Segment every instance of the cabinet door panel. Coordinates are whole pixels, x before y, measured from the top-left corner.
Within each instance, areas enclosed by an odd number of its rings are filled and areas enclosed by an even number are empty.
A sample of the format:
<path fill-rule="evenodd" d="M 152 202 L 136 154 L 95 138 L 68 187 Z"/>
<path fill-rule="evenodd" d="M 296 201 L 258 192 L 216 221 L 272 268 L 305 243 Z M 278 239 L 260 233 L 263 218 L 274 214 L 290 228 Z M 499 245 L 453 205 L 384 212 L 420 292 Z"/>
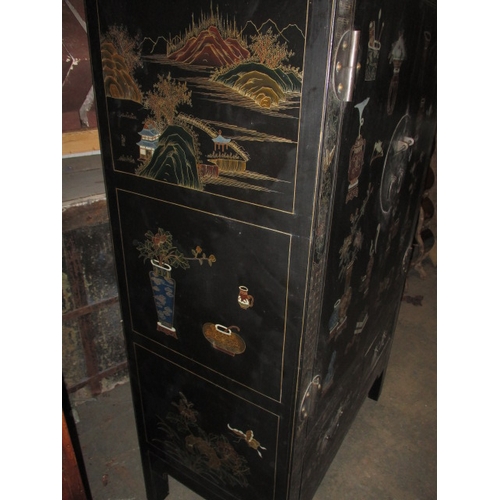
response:
<path fill-rule="evenodd" d="M 148 446 L 172 465 L 175 477 L 181 474 L 202 483 L 207 483 L 209 488 L 222 488 L 227 491 L 227 498 L 256 499 L 274 499 L 275 495 L 280 424 L 280 417 L 201 378 L 145 348 L 135 344 L 136 367 L 145 437 Z"/>
<path fill-rule="evenodd" d="M 285 345 L 287 294 L 291 235 L 127 192 L 119 191 L 120 227 L 126 271 L 130 320 L 134 331 L 206 367 L 274 400 L 280 401 L 282 388 L 283 354 Z M 150 259 L 163 262 L 163 269 L 171 268 L 166 277 L 156 273 Z"/>
<path fill-rule="evenodd" d="M 220 2 L 216 5 L 205 2 L 168 2 L 153 0 L 146 5 L 141 1 L 113 2 L 96 0 L 100 41 L 100 71 L 103 75 L 106 109 L 109 125 L 107 130 L 114 171 L 169 184 L 287 211 L 293 211 L 295 191 L 299 129 L 308 2 L 304 0 L 288 0 L 272 3 L 263 0 Z"/>

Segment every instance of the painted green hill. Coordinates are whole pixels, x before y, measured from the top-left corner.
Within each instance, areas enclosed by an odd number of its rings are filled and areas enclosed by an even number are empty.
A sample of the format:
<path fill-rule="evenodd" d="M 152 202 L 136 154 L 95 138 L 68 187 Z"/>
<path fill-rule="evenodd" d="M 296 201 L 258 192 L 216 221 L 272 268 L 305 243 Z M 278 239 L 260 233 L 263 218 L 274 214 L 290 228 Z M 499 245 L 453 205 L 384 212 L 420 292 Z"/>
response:
<path fill-rule="evenodd" d="M 254 62 L 247 62 L 238 65 L 214 77 L 214 80 L 224 84 L 255 100 L 260 106 L 267 107 L 278 104 L 280 100 L 284 99 L 286 93 L 296 92 L 300 92 L 301 88 L 301 79 L 294 71 L 287 71 L 280 68 L 272 69 L 262 64 Z"/>
<path fill-rule="evenodd" d="M 171 125 L 164 131 L 159 140 L 159 143 L 151 159 L 144 169 L 138 172 L 142 176 L 156 179 L 196 189 L 202 188 L 198 175 L 196 154 L 192 135 L 182 127 L 177 125 Z"/>

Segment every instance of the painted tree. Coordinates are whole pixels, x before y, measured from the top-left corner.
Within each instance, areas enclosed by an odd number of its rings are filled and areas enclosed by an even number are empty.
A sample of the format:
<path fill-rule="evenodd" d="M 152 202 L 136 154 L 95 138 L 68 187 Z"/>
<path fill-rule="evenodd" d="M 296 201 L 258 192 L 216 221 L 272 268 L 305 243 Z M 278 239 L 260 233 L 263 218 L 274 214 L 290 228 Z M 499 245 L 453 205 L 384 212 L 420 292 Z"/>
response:
<path fill-rule="evenodd" d="M 249 48 L 255 58 L 261 63 L 272 69 L 275 69 L 281 65 L 294 55 L 293 51 L 288 51 L 286 42 L 283 44 L 278 41 L 278 35 L 273 34 L 271 28 L 264 34 L 260 33 L 251 37 L 251 42 Z"/>
<path fill-rule="evenodd" d="M 140 56 L 138 35 L 133 39 L 128 33 L 124 27 L 120 26 L 111 26 L 107 33 L 103 36 L 102 43 L 111 43 L 115 49 L 116 53 L 122 57 L 129 73 L 132 74 L 137 67 L 142 67 L 142 62 Z"/>
<path fill-rule="evenodd" d="M 173 123 L 178 107 L 183 104 L 191 106 L 191 92 L 188 88 L 186 83 L 181 83 L 174 80 L 169 73 L 167 76 L 159 75 L 158 82 L 154 84 L 152 91 L 147 92 L 143 104 L 146 109 L 150 110 L 152 114 L 151 121 L 154 126 L 160 133 Z"/>

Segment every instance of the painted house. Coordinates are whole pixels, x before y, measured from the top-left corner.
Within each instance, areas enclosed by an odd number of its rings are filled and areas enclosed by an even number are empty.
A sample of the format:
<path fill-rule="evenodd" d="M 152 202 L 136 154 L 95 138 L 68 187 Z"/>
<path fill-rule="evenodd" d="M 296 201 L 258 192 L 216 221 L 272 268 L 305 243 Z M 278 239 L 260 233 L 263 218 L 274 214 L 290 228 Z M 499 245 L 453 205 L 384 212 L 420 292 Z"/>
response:
<path fill-rule="evenodd" d="M 220 130 L 218 136 L 212 139 L 214 143 L 214 151 L 225 151 L 228 145 L 231 141 L 231 139 L 226 138 L 221 135 L 221 131 Z"/>
<path fill-rule="evenodd" d="M 146 159 L 150 158 L 153 154 L 155 150 L 158 145 L 160 134 L 155 128 L 149 128 L 146 124 L 143 129 L 139 132 L 141 139 L 137 144 L 140 149 L 140 159 Z"/>

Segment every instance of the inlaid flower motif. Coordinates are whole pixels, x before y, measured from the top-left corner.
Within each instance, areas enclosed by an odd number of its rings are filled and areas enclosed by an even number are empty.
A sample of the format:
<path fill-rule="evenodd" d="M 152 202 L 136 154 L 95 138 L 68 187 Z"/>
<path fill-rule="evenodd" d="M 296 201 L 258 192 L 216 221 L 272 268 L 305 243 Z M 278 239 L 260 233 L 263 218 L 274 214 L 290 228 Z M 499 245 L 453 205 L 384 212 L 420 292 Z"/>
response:
<path fill-rule="evenodd" d="M 155 261 L 156 264 L 163 267 L 168 266 L 175 268 L 189 269 L 190 265 L 189 261 L 197 260 L 202 265 L 205 261 L 211 266 L 216 260 L 215 256 L 212 254 L 207 257 L 203 250 L 199 245 L 191 251 L 192 257 L 186 257 L 174 244 L 172 234 L 162 228 L 158 228 L 157 232 L 147 231 L 143 242 L 133 241 L 139 252 L 139 256 L 145 260 Z"/>
<path fill-rule="evenodd" d="M 163 244 L 167 242 L 167 236 L 164 234 L 158 233 L 157 232 L 153 238 L 153 244 L 155 247 L 159 247 Z"/>

